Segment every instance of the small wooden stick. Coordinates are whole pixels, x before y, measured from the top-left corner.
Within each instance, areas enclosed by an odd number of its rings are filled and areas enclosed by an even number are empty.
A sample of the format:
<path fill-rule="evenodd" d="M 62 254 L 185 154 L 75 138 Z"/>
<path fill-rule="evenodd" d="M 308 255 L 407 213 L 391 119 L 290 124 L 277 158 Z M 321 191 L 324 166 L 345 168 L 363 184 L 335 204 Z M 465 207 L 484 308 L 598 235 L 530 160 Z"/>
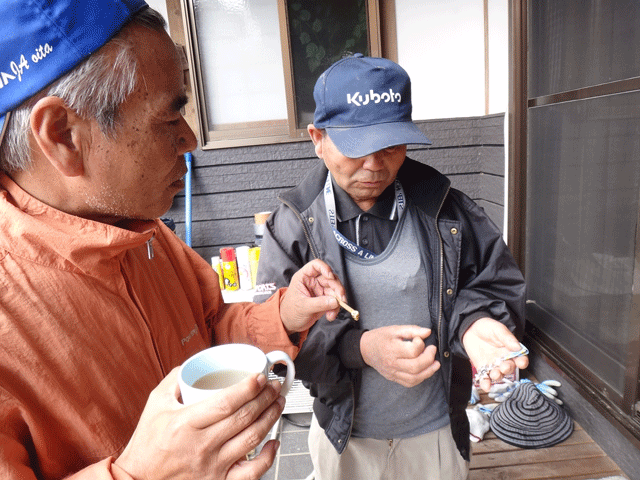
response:
<path fill-rule="evenodd" d="M 359 312 L 350 307 L 350 306 L 341 300 L 336 296 L 334 296 L 338 302 L 340 306 L 350 313 L 352 317 L 355 321 L 359 321 Z"/>

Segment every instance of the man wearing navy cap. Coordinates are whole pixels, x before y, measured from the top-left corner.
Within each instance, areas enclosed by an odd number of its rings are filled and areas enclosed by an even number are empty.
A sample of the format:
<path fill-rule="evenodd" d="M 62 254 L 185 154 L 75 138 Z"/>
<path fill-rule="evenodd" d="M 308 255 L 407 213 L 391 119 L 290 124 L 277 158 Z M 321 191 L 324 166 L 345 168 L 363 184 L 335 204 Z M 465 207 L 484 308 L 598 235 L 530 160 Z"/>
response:
<path fill-rule="evenodd" d="M 325 264 L 319 261 L 304 266 L 292 279 L 292 287 L 265 304 L 224 305 L 215 271 L 157 218 L 168 210 L 175 195 L 184 187 L 185 153 L 196 148 L 196 138 L 180 112 L 186 100 L 178 51 L 164 29 L 164 20 L 141 0 L 1 0 L 0 7 L 0 478 L 4 480 L 51 479 L 222 479 L 259 478 L 273 463 L 277 442 L 269 441 L 254 460 L 245 459 L 273 427 L 284 406 L 279 383 L 257 374 L 201 402 L 186 407 L 180 403 L 176 369 L 193 354 L 213 344 L 235 342 L 256 344 L 266 351 L 280 349 L 294 357 L 310 325 L 324 314 L 335 319 L 339 306 L 332 294 L 343 296 L 344 290 Z"/>
<path fill-rule="evenodd" d="M 407 144 L 432 144 L 411 120 L 411 84 L 406 71 L 390 60 L 354 55 L 334 63 L 319 77 L 314 90 L 316 105 L 314 123 L 307 127 L 320 162 L 296 188 L 279 196 L 282 203 L 266 222 L 257 282 L 264 293 L 287 283 L 299 266 L 316 257 L 328 263 L 345 286 L 348 304 L 359 311 L 359 322 L 343 311 L 332 324 L 322 319 L 313 326 L 296 362 L 296 375 L 308 384 L 315 399 L 309 442 L 316 480 L 352 479 L 464 479 L 468 476 L 469 427 L 465 409 L 471 394 L 471 365 L 489 365 L 509 352 L 519 350 L 524 321 L 524 281 L 497 228 L 471 199 L 450 186 L 449 180 L 434 169 L 406 157 Z M 525 355 L 489 370 L 493 380 L 529 364 Z M 488 377 L 481 382 L 486 391 L 491 384 Z M 254 300 L 265 300 L 267 292 Z"/>

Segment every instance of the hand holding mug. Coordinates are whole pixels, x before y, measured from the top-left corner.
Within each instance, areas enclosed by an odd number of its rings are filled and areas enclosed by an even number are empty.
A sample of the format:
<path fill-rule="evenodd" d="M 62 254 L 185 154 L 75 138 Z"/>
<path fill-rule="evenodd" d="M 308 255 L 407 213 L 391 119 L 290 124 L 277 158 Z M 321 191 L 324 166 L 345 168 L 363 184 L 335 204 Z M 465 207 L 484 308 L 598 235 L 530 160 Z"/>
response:
<path fill-rule="evenodd" d="M 181 367 L 173 370 L 152 392 L 135 431 L 128 445 L 113 465 L 114 473 L 121 469 L 135 478 L 175 479 L 218 478 L 231 480 L 245 478 L 259 478 L 270 468 L 275 458 L 278 442 L 272 440 L 266 443 L 258 456 L 249 461 L 245 461 L 246 455 L 261 443 L 281 415 L 285 403 L 280 382 L 276 380 L 269 382 L 263 373 L 254 373 L 232 386 L 219 390 L 211 390 L 207 397 L 186 406 L 179 402 L 180 395 L 178 378 Z"/>

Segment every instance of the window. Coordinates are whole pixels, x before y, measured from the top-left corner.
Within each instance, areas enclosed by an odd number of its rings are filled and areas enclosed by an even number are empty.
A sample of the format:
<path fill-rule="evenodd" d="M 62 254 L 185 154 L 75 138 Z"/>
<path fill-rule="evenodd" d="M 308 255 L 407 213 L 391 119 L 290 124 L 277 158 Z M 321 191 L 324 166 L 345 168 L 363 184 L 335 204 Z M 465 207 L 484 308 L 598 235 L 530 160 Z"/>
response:
<path fill-rule="evenodd" d="M 514 240 L 523 242 L 516 253 L 523 263 L 527 285 L 527 317 L 530 335 L 540 344 L 546 356 L 559 366 L 594 403 L 603 407 L 618 423 L 640 440 L 640 322 L 638 288 L 640 284 L 640 229 L 640 147 L 638 126 L 640 121 L 640 34 L 637 19 L 640 14 L 640 3 L 631 1 L 604 5 L 596 0 L 582 2 L 529 2 L 527 14 L 522 16 L 518 49 L 528 45 L 526 61 L 519 74 L 527 82 L 514 86 L 515 97 L 522 101 L 526 115 L 513 114 L 527 123 L 517 123 L 511 138 L 514 144 L 526 140 L 522 174 L 515 174 L 514 192 L 523 192 L 524 206 L 517 194 L 512 197 L 519 206 L 513 217 L 526 219 L 515 228 Z"/>
<path fill-rule="evenodd" d="M 381 56 L 381 42 L 379 6 L 377 0 L 253 0 L 183 0 L 189 42 L 188 49 L 195 69 L 191 74 L 203 149 L 242 145 L 275 143 L 307 138 L 306 127 L 312 120 L 315 107 L 312 93 L 315 82 L 324 69 L 343 56 L 358 52 L 366 55 Z"/>
<path fill-rule="evenodd" d="M 529 321 L 563 346 L 584 367 L 601 380 L 604 390 L 622 406 L 629 358 L 637 357 L 634 346 L 634 272 L 636 261 L 636 234 L 640 192 L 640 147 L 636 138 L 640 107 L 640 93 L 636 91 L 531 109 L 529 116 L 530 133 L 527 197 L 527 239 L 526 268 L 528 285 Z"/>

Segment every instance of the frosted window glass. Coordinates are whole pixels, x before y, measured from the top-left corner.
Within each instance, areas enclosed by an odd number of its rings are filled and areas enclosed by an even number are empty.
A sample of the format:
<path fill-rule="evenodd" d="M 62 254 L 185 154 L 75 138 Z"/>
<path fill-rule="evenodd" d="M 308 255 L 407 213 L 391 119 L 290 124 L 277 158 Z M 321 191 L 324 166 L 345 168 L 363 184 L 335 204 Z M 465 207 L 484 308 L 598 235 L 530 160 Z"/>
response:
<path fill-rule="evenodd" d="M 484 25 L 483 2 L 463 0 L 440 0 L 425 2 L 421 0 L 395 0 L 396 8 L 398 51 L 398 63 L 408 71 L 412 81 L 413 120 L 485 115 L 484 70 Z"/>
<path fill-rule="evenodd" d="M 223 124 L 287 119 L 287 111 L 277 4 L 277 0 L 193 0 L 194 7 L 207 117 L 210 126 Z"/>
<path fill-rule="evenodd" d="M 508 48 L 509 44 L 508 31 L 509 22 L 508 3 L 506 0 L 490 0 L 488 3 L 488 22 L 489 80 L 489 114 L 507 112 L 508 106 L 508 93 L 509 89 L 508 78 Z"/>

